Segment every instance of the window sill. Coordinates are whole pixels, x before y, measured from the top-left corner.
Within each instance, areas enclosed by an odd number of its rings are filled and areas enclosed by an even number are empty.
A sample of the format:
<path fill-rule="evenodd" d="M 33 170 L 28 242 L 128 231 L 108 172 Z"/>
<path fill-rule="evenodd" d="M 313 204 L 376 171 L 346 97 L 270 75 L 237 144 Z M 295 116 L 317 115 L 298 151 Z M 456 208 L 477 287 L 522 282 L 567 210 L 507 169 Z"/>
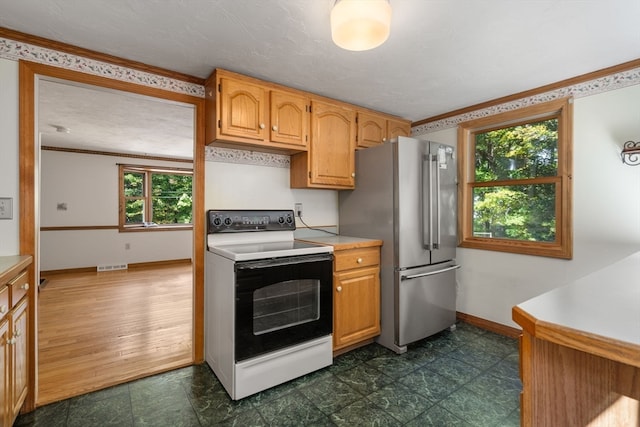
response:
<path fill-rule="evenodd" d="M 464 248 L 504 252 L 516 254 L 539 256 L 564 259 L 572 259 L 571 244 L 566 244 L 565 247 L 556 243 L 550 243 L 538 242 L 534 243 L 515 240 L 492 239 L 473 238 L 460 241 L 459 247 Z"/>
<path fill-rule="evenodd" d="M 193 230 L 193 224 L 186 224 L 184 225 L 164 225 L 152 226 L 131 226 L 119 227 L 119 232 L 146 232 L 169 231 L 180 231 Z"/>

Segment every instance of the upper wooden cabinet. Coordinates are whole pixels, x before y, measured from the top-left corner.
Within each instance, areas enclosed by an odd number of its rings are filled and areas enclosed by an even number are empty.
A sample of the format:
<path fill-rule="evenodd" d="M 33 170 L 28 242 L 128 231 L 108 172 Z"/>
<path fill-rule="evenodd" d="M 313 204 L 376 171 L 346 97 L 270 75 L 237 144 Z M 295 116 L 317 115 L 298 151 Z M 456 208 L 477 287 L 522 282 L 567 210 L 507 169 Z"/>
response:
<path fill-rule="evenodd" d="M 411 126 L 409 121 L 394 118 L 381 114 L 360 111 L 362 112 L 358 112 L 357 120 L 358 124 L 357 131 L 357 143 L 356 148 L 366 148 L 381 144 L 390 140 L 398 136 L 410 136 Z"/>
<path fill-rule="evenodd" d="M 295 188 L 353 189 L 355 184 L 355 149 L 374 146 L 401 135 L 410 136 L 410 122 L 402 119 L 317 95 L 220 69 L 216 69 L 205 82 L 206 102 L 206 143 L 217 146 L 291 154 L 290 186 Z"/>
<path fill-rule="evenodd" d="M 206 141 L 215 145 L 291 153 L 307 150 L 309 135 L 309 98 L 305 94 L 293 90 L 289 91 L 269 83 L 223 70 L 217 70 L 206 80 Z"/>
<path fill-rule="evenodd" d="M 391 139 L 395 138 L 399 136 L 410 137 L 411 135 L 411 122 L 406 120 L 396 119 L 387 119 L 387 138 Z"/>
<path fill-rule="evenodd" d="M 219 110 L 220 114 L 218 127 L 220 135 L 227 136 L 260 140 L 264 140 L 267 133 L 266 92 L 265 88 L 242 81 L 226 78 L 220 78 L 219 85 L 220 106 Z"/>
<path fill-rule="evenodd" d="M 312 100 L 311 107 L 311 140 L 308 152 L 299 153 L 292 155 L 290 169 L 290 183 L 292 188 L 324 188 L 347 189 L 354 188 L 355 178 L 355 144 L 356 126 L 355 122 L 356 114 L 355 110 L 339 103 L 331 103 L 319 100 Z"/>
<path fill-rule="evenodd" d="M 310 102 L 308 97 L 293 93 L 276 90 L 270 91 L 270 140 L 276 142 L 289 145 L 298 146 L 306 151 L 309 137 Z"/>

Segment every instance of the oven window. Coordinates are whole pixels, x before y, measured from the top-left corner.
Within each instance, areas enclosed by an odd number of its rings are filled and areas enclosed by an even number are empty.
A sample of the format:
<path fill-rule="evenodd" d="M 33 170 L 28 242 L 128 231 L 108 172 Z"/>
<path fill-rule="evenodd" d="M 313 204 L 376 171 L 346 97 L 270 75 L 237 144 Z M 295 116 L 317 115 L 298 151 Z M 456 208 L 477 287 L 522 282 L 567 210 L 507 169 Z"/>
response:
<path fill-rule="evenodd" d="M 310 279 L 298 279 L 279 282 L 259 289 L 253 292 L 253 335 L 259 335 L 318 320 L 320 316 L 320 280 Z"/>

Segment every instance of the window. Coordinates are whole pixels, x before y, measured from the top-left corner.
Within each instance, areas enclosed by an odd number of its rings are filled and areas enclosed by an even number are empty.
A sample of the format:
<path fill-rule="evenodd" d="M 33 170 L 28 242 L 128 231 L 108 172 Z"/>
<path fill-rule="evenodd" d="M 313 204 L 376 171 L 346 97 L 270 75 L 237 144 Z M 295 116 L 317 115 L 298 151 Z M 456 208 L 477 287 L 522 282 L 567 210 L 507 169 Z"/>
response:
<path fill-rule="evenodd" d="M 567 98 L 475 120 L 460 124 L 458 137 L 459 151 L 459 237 L 461 247 L 500 251 L 570 259 L 572 255 L 571 213 L 572 145 L 571 137 L 572 117 L 571 103 Z"/>
<path fill-rule="evenodd" d="M 183 229 L 192 227 L 192 181 L 193 173 L 191 169 L 165 168 L 131 165 L 119 165 L 120 198 L 119 211 L 119 225 L 120 231 L 135 231 Z"/>

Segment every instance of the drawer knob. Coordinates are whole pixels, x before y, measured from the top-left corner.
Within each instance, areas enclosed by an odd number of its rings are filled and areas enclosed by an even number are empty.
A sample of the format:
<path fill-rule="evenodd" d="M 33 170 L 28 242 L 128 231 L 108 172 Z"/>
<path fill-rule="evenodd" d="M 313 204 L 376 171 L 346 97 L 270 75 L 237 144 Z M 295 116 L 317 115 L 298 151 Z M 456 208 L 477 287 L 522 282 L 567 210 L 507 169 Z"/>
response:
<path fill-rule="evenodd" d="M 16 340 L 14 338 L 10 338 L 7 340 L 7 344 L 11 345 L 15 344 Z"/>
<path fill-rule="evenodd" d="M 20 337 L 22 333 L 19 329 L 15 331 L 14 336 L 15 337 Z"/>
<path fill-rule="evenodd" d="M 272 128 L 273 131 L 277 131 L 278 129 L 279 128 L 275 125 L 273 125 Z"/>
<path fill-rule="evenodd" d="M 340 286 L 339 285 L 336 289 L 337 292 L 341 292 L 342 291 L 342 287 Z"/>
<path fill-rule="evenodd" d="M 351 172 L 351 177 L 355 177 L 355 172 L 353 172 L 352 174 Z"/>
<path fill-rule="evenodd" d="M 8 308 L 7 305 L 1 305 L 0 308 L 0 314 L 2 314 L 6 313 Z"/>
<path fill-rule="evenodd" d="M 259 126 L 260 129 L 264 129 L 265 128 L 265 124 L 264 123 L 260 123 Z"/>
<path fill-rule="evenodd" d="M 358 264 L 360 264 L 364 261 L 363 260 L 362 258 L 358 258 L 357 261 Z"/>
<path fill-rule="evenodd" d="M 27 283 L 24 284 L 20 287 L 25 290 L 28 290 L 29 288 L 29 284 Z"/>

